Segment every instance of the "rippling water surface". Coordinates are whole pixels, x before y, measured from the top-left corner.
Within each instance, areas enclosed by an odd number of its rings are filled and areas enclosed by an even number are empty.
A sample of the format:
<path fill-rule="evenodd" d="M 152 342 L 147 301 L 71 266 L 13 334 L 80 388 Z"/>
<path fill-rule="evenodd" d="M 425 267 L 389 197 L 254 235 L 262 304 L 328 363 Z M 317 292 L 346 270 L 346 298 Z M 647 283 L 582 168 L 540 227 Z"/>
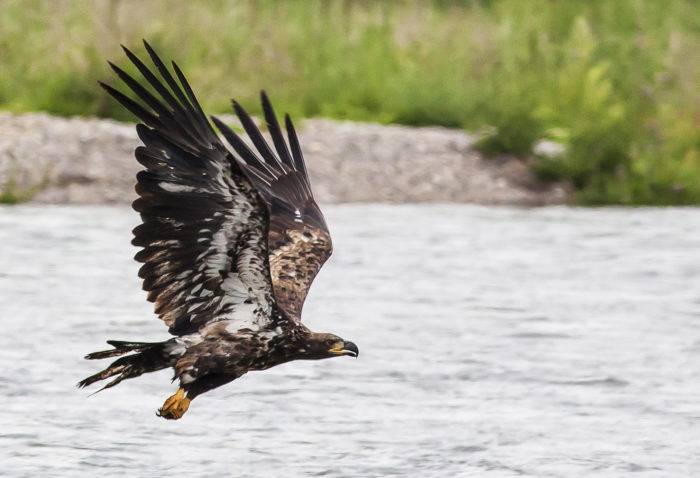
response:
<path fill-rule="evenodd" d="M 156 417 L 154 412 L 174 390 L 168 370 L 144 376 L 92 397 L 73 385 L 102 364 L 81 360 L 85 353 L 102 348 L 105 339 L 161 340 L 168 335 L 141 291 L 129 236 L 137 215 L 127 208 L 20 207 L 0 208 L 0 476 L 286 476 L 370 477 L 561 476 L 699 476 L 700 465 L 700 209 L 519 209 L 464 206 L 360 206 L 326 208 L 337 251 L 316 281 L 305 308 L 305 322 L 314 329 L 333 332 L 359 344 L 361 357 L 286 364 L 265 372 L 255 372 L 197 399 L 184 419 L 172 423 Z"/>

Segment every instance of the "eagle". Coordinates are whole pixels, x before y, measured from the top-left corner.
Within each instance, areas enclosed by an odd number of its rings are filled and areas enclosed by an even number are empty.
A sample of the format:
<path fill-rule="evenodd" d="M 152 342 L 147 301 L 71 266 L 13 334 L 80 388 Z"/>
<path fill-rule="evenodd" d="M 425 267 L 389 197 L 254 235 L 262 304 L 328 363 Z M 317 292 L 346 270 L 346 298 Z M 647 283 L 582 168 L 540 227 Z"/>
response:
<path fill-rule="evenodd" d="M 313 332 L 301 322 L 302 307 L 313 280 L 332 252 L 332 242 L 323 214 L 315 202 L 298 137 L 289 115 L 285 116 L 286 139 L 265 91 L 260 94 L 265 123 L 273 144 L 272 148 L 248 113 L 234 99 L 233 108 L 250 143 L 214 116 L 210 118 L 230 147 L 225 145 L 206 116 L 179 66 L 172 61 L 172 72 L 145 40 L 144 47 L 154 66 L 149 67 L 126 47 L 122 49 L 146 82 L 140 82 L 112 62 L 108 63 L 118 78 L 133 92 L 131 97 L 100 81 L 102 88 L 141 121 L 135 126 L 142 145 L 135 149 L 135 158 L 145 168 L 137 174 L 136 199 L 132 205 L 143 221 L 134 230 L 132 244 L 140 248 L 134 259 L 143 264 L 139 271 L 148 300 L 155 304 L 155 311 L 173 337 L 161 342 L 106 341 L 113 348 L 88 354 L 87 360 L 119 357 L 105 369 L 78 382 L 80 388 L 112 377 L 98 392 L 145 373 L 171 368 L 180 388 L 162 404 L 156 415 L 168 419 L 181 419 L 195 397 L 237 379 L 249 371 L 263 370 L 294 360 L 315 360 L 341 356 L 358 357 L 358 346 L 333 334 Z"/>

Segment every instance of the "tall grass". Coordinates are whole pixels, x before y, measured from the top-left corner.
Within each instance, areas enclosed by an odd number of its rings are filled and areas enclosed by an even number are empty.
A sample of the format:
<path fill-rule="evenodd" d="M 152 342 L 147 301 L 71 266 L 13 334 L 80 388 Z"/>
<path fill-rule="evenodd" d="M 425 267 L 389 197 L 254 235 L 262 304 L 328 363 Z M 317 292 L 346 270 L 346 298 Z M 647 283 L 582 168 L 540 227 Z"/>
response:
<path fill-rule="evenodd" d="M 187 2 L 119 0 L 90 1 L 4 0 L 0 3 L 0 107 L 16 111 L 43 110 L 62 115 L 95 115 L 126 119 L 126 114 L 103 94 L 94 81 L 111 78 L 104 61 L 107 57 L 124 66 L 119 42 L 141 52 L 140 38 L 147 38 L 164 56 L 177 59 L 211 112 L 229 111 L 229 97 L 235 97 L 255 111 L 257 90 L 267 88 L 278 107 L 299 116 L 321 116 L 419 125 L 432 124 L 492 131 L 481 143 L 482 150 L 493 154 L 510 153 L 530 157 L 536 141 L 549 138 L 566 146 L 563 157 L 530 159 L 543 179 L 568 179 L 574 184 L 580 204 L 700 204 L 700 2 L 689 0 L 599 0 L 385 1 L 191 1 Z"/>

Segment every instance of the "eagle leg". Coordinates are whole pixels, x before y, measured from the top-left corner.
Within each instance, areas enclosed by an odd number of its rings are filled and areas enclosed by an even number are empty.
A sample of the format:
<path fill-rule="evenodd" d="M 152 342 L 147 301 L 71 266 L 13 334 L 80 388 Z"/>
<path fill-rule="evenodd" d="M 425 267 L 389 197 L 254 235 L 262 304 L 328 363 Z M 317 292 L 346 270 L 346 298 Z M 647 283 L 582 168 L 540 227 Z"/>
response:
<path fill-rule="evenodd" d="M 185 413 L 188 410 L 191 399 L 187 397 L 185 389 L 181 387 L 178 391 L 167 399 L 156 414 L 161 417 L 172 420 L 181 418 Z"/>

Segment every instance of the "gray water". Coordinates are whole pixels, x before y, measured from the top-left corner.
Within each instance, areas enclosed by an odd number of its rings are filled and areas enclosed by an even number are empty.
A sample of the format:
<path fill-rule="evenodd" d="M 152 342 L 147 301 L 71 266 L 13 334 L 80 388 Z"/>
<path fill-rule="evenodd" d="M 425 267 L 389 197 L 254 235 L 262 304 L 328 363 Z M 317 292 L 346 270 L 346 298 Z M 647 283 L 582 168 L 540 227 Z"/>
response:
<path fill-rule="evenodd" d="M 305 308 L 305 322 L 315 330 L 330 331 L 359 344 L 361 357 L 292 363 L 252 374 L 196 399 L 182 421 L 167 422 L 153 413 L 174 390 L 168 370 L 144 376 L 88 398 L 89 390 L 77 390 L 73 384 L 102 364 L 82 360 L 83 354 L 103 348 L 105 339 L 160 340 L 168 335 L 141 292 L 129 234 L 138 217 L 128 208 L 92 207 L 17 207 L 0 209 L 0 476 L 273 476 L 382 477 L 541 476 L 700 476 L 700 209 L 523 209 L 464 206 L 361 206 L 327 207 L 336 253 L 317 278 Z"/>

